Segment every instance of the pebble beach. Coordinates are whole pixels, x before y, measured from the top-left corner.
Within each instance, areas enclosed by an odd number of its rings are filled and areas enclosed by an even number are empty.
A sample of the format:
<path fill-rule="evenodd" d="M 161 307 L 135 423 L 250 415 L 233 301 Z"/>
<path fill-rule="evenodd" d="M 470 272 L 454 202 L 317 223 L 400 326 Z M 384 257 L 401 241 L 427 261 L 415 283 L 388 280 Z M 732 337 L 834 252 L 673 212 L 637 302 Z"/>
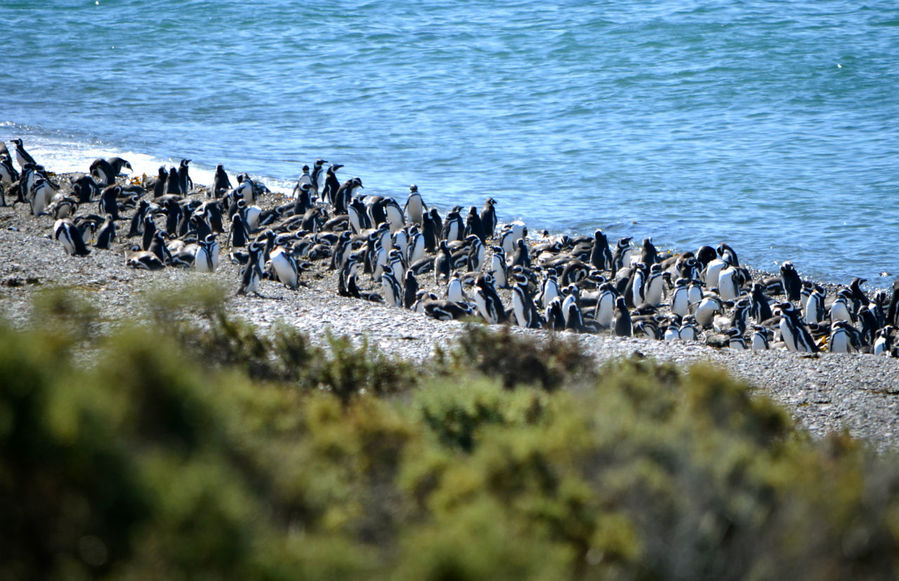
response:
<path fill-rule="evenodd" d="M 262 327 L 282 321 L 307 333 L 313 340 L 323 341 L 326 333 L 363 338 L 392 356 L 420 363 L 433 356 L 435 347 L 445 347 L 466 330 L 465 322 L 439 321 L 419 313 L 352 298 L 338 296 L 335 275 L 319 264 L 301 274 L 302 285 L 294 291 L 274 280 L 262 280 L 259 296 L 235 296 L 240 284 L 240 267 L 224 257 L 215 273 L 197 273 L 191 269 L 170 267 L 157 272 L 128 268 L 124 254 L 131 242 L 122 235 L 111 250 L 94 249 L 87 257 L 68 256 L 59 241 L 52 239 L 53 219 L 47 216 L 31 217 L 27 203 L 0 207 L 0 314 L 15 325 L 28 324 L 34 294 L 46 288 L 65 287 L 84 293 L 99 310 L 101 320 L 112 325 L 146 309 L 146 291 L 175 290 L 198 281 L 211 281 L 227 289 L 228 311 Z M 564 331 L 562 335 L 575 337 L 584 350 L 601 362 L 620 357 L 640 355 L 687 366 L 696 363 L 710 363 L 740 378 L 787 408 L 799 424 L 817 438 L 845 429 L 880 449 L 896 448 L 899 443 L 899 366 L 896 359 L 865 354 L 797 354 L 776 347 L 764 352 L 740 352 L 713 348 L 698 342 L 672 342 L 598 334 L 575 334 Z M 513 327 L 514 332 L 545 339 L 551 331 Z M 273 206 L 290 201 L 286 194 L 274 193 L 264 202 Z"/>

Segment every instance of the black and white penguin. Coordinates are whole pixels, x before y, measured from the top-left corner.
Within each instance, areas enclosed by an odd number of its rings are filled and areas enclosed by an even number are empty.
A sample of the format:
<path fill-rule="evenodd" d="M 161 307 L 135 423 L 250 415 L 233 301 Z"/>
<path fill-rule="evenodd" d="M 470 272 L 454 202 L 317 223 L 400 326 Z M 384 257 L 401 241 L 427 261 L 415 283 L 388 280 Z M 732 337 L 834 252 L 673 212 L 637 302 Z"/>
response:
<path fill-rule="evenodd" d="M 896 328 L 891 325 L 887 325 L 877 330 L 873 348 L 873 355 L 891 355 L 893 348 L 893 332 Z"/>
<path fill-rule="evenodd" d="M 508 288 L 509 286 L 505 254 L 501 246 L 491 246 L 492 254 L 490 265 L 487 270 L 494 278 L 497 288 Z"/>
<path fill-rule="evenodd" d="M 848 289 L 843 288 L 838 291 L 837 296 L 831 305 L 829 311 L 829 316 L 833 324 L 839 321 L 854 322 L 854 314 L 850 306 L 852 295 Z M 823 318 L 823 307 L 822 309 L 822 320 Z"/>
<path fill-rule="evenodd" d="M 235 248 L 244 247 L 247 245 L 248 235 L 241 213 L 237 212 L 232 216 L 231 225 L 229 232 L 229 244 L 230 248 Z"/>
<path fill-rule="evenodd" d="M 849 323 L 843 320 L 839 320 L 832 324 L 830 334 L 827 343 L 827 350 L 832 353 L 848 353 L 855 350 L 850 337 L 850 333 L 848 329 Z"/>
<path fill-rule="evenodd" d="M 228 176 L 222 164 L 218 164 L 216 167 L 212 187 L 209 193 L 210 193 L 212 197 L 217 199 L 222 197 L 226 192 L 232 189 L 232 185 Z"/>
<path fill-rule="evenodd" d="M 200 272 L 215 272 L 218 266 L 219 260 L 219 247 L 214 234 L 209 234 L 202 240 L 198 241 L 198 245 L 193 264 L 194 269 Z"/>
<path fill-rule="evenodd" d="M 667 280 L 668 273 L 663 273 L 661 264 L 655 262 L 650 268 L 649 276 L 646 280 L 644 287 L 644 301 L 648 304 L 654 307 L 659 307 L 663 301 L 667 287 Z"/>
<path fill-rule="evenodd" d="M 614 327 L 614 332 L 616 336 L 623 337 L 629 337 L 633 335 L 632 322 L 624 297 L 619 296 L 616 300 Z"/>
<path fill-rule="evenodd" d="M 512 315 L 516 323 L 520 326 L 526 328 L 540 328 L 542 321 L 537 306 L 530 292 L 527 278 L 523 276 L 516 276 L 512 278 Z"/>
<path fill-rule="evenodd" d="M 340 184 L 335 172 L 344 166 L 341 164 L 331 164 L 326 171 L 323 187 L 321 191 L 320 197 L 323 202 L 328 204 L 333 207 L 337 192 L 340 188 Z"/>
<path fill-rule="evenodd" d="M 506 318 L 506 314 L 501 300 L 494 286 L 494 282 L 492 276 L 488 274 L 484 274 L 477 277 L 475 284 L 474 297 L 476 308 L 478 312 L 488 324 L 496 324 L 505 322 Z"/>
<path fill-rule="evenodd" d="M 30 203 L 31 213 L 36 216 L 45 214 L 52 198 L 55 192 L 50 182 L 42 176 L 37 176 L 29 192 L 26 197 Z"/>
<path fill-rule="evenodd" d="M 480 270 L 486 259 L 486 250 L 481 240 L 474 234 L 467 235 L 466 241 L 468 250 L 467 253 L 467 267 L 470 272 L 476 272 Z"/>
<path fill-rule="evenodd" d="M 761 325 L 752 325 L 753 332 L 751 338 L 751 349 L 755 351 L 769 350 L 770 346 L 771 331 L 768 328 Z"/>
<path fill-rule="evenodd" d="M 545 270 L 537 300 L 544 309 L 548 308 L 551 301 L 555 298 L 561 295 L 561 293 L 555 269 L 550 268 Z"/>
<path fill-rule="evenodd" d="M 630 247 L 631 237 L 622 237 L 617 241 L 616 248 L 613 255 L 611 269 L 613 278 L 618 272 L 630 264 L 625 264 Z"/>
<path fill-rule="evenodd" d="M 116 233 L 115 223 L 111 216 L 107 215 L 103 223 L 98 231 L 94 245 L 97 248 L 106 250 L 110 249 L 112 241 L 115 239 Z"/>
<path fill-rule="evenodd" d="M 386 270 L 381 274 L 382 294 L 385 303 L 389 306 L 402 307 L 404 299 L 403 291 L 399 282 L 390 270 Z"/>
<path fill-rule="evenodd" d="M 16 145 L 15 152 L 15 157 L 21 169 L 24 169 L 27 164 L 37 165 L 33 157 L 25 150 L 22 139 L 16 138 L 10 141 Z"/>
<path fill-rule="evenodd" d="M 772 318 L 773 313 L 770 307 L 770 302 L 768 298 L 764 293 L 764 286 L 758 283 L 753 283 L 750 290 L 750 315 L 755 322 L 760 324 Z"/>
<path fill-rule="evenodd" d="M 727 264 L 732 267 L 736 268 L 740 266 L 740 264 L 736 253 L 732 247 L 725 243 L 721 243 L 716 249 L 718 256 Z"/>
<path fill-rule="evenodd" d="M 155 221 L 152 214 L 146 213 L 144 216 L 143 221 L 141 239 L 141 246 L 142 250 L 148 250 L 151 243 L 156 234 L 157 228 Z"/>
<path fill-rule="evenodd" d="M 87 256 L 91 251 L 86 247 L 80 230 L 68 219 L 62 219 L 56 221 L 54 225 L 54 238 L 62 243 L 67 253 L 74 256 Z"/>
<path fill-rule="evenodd" d="M 809 294 L 805 302 L 803 321 L 807 324 L 817 324 L 824 320 L 825 308 L 824 304 L 826 291 L 823 287 L 816 285 Z"/>
<path fill-rule="evenodd" d="M 412 223 L 422 226 L 425 214 L 428 210 L 418 190 L 417 185 L 413 184 L 410 187 L 410 192 L 404 207 L 405 214 Z"/>
<path fill-rule="evenodd" d="M 464 235 L 467 237 L 473 235 L 477 237 L 482 244 L 486 242 L 486 234 L 481 219 L 475 206 L 471 206 L 465 221 Z"/>
<path fill-rule="evenodd" d="M 351 201 L 358 193 L 358 189 L 364 189 L 361 178 L 357 177 L 353 177 L 345 181 L 338 189 L 335 195 L 334 204 L 335 213 L 340 214 L 347 214 Z M 307 188 L 311 188 L 311 186 L 304 186 Z"/>
<path fill-rule="evenodd" d="M 108 186 L 102 190 L 98 205 L 99 211 L 103 214 L 111 215 L 114 221 L 120 219 L 118 212 L 118 196 L 121 194 L 122 190 L 121 186 L 114 185 L 112 186 Z"/>
<path fill-rule="evenodd" d="M 741 330 L 737 328 L 732 328 L 726 331 L 726 334 L 728 338 L 728 347 L 733 350 L 742 351 L 747 351 L 747 346 Z"/>
<path fill-rule="evenodd" d="M 481 210 L 480 219 L 483 231 L 487 238 L 493 238 L 497 225 L 497 217 L 495 211 L 496 200 L 491 197 L 488 197 Z"/>
<path fill-rule="evenodd" d="M 545 313 L 544 322 L 545 326 L 550 330 L 557 331 L 561 331 L 565 329 L 566 323 L 562 307 L 562 297 L 556 297 L 546 309 Z"/>
<path fill-rule="evenodd" d="M 679 336 L 682 341 L 695 341 L 698 337 L 698 332 L 696 328 L 696 320 L 693 315 L 689 315 L 683 318 L 682 323 L 679 329 Z"/>
<path fill-rule="evenodd" d="M 173 166 L 169 170 L 166 179 L 166 186 L 165 191 L 166 195 L 181 195 L 184 193 L 181 189 L 181 183 L 177 168 Z"/>
<path fill-rule="evenodd" d="M 643 238 L 640 261 L 647 265 L 650 268 L 659 261 L 659 255 L 657 249 L 653 244 L 651 238 Z"/>
<path fill-rule="evenodd" d="M 464 225 L 460 213 L 460 209 L 457 205 L 446 215 L 441 232 L 440 237 L 448 242 L 459 241 L 463 239 L 464 229 Z"/>
<path fill-rule="evenodd" d="M 249 247 L 249 260 L 241 272 L 241 281 L 239 289 L 237 295 L 244 295 L 252 293 L 259 296 L 259 285 L 263 275 L 263 263 L 264 247 L 254 242 Z"/>
<path fill-rule="evenodd" d="M 789 351 L 815 353 L 819 350 L 810 333 L 808 328 L 801 320 L 798 312 L 792 302 L 786 302 L 778 304 L 778 309 L 781 315 L 779 326 L 781 337 L 786 346 Z"/>
<path fill-rule="evenodd" d="M 443 279 L 449 279 L 452 266 L 452 256 L 448 248 L 446 240 L 441 240 L 434 263 L 435 282 L 439 283 Z"/>
<path fill-rule="evenodd" d="M 407 264 L 414 264 L 426 257 L 424 237 L 414 225 L 410 230 L 409 240 L 407 247 Z"/>
<path fill-rule="evenodd" d="M 318 197 L 324 188 L 325 178 L 324 166 L 328 161 L 321 159 L 317 159 L 314 163 L 311 175 L 311 183 L 316 194 Z"/>
<path fill-rule="evenodd" d="M 788 261 L 781 264 L 780 271 L 784 291 L 789 301 L 799 301 L 803 285 L 801 279 L 792 262 Z"/>
<path fill-rule="evenodd" d="M 193 184 L 192 180 L 189 175 L 189 169 L 188 164 L 192 161 L 189 159 L 181 159 L 178 170 L 179 187 L 183 195 L 188 195 L 191 191 Z"/>
<path fill-rule="evenodd" d="M 608 240 L 605 234 L 598 228 L 594 233 L 593 243 L 590 254 L 590 264 L 595 268 L 601 271 L 611 268 L 613 257 L 608 244 Z"/>
<path fill-rule="evenodd" d="M 407 269 L 404 279 L 403 294 L 404 298 L 403 303 L 406 309 L 412 309 L 417 299 L 419 290 L 419 285 L 412 269 Z"/>
<path fill-rule="evenodd" d="M 618 295 L 614 285 L 610 281 L 600 285 L 598 298 L 594 310 L 593 318 L 595 322 L 600 328 L 607 329 L 612 328 L 615 314 L 615 307 L 617 303 Z"/>
<path fill-rule="evenodd" d="M 0 185 L 10 185 L 19 180 L 19 172 L 16 170 L 10 157 L 6 155 L 2 155 L 0 158 Z"/>
<path fill-rule="evenodd" d="M 526 268 L 531 268 L 531 260 L 528 246 L 523 238 L 519 238 L 517 242 L 512 261 L 512 266 L 520 266 Z"/>

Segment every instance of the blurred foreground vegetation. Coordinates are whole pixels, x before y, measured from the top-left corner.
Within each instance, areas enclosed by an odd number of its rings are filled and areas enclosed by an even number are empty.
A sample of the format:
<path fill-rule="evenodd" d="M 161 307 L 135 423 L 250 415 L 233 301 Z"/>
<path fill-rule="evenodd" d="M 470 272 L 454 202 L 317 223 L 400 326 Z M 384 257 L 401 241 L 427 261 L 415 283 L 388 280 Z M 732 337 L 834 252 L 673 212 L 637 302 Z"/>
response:
<path fill-rule="evenodd" d="M 540 344 L 474 325 L 466 338 L 423 370 L 391 359 L 371 347 L 332 336 L 325 350 L 287 327 L 259 330 L 226 316 L 220 291 L 196 288 L 187 294 L 153 296 L 152 315 L 100 335 L 91 312 L 74 294 L 48 293 L 36 301 L 33 327 L 23 332 L 0 323 L 0 579 L 347 579 L 845 579 L 896 578 L 899 550 L 899 466 L 894 455 L 879 455 L 845 434 L 816 442 L 794 427 L 783 410 L 716 370 L 698 366 L 686 371 L 635 358 L 596 368 L 570 343 L 557 339 Z"/>

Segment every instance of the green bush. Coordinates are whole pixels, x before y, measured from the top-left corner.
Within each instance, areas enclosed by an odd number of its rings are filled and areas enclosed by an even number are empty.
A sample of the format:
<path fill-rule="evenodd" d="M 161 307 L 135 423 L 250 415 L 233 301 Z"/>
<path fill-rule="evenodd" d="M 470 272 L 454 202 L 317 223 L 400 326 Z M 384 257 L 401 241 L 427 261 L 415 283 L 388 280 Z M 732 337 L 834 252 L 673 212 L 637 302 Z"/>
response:
<path fill-rule="evenodd" d="M 620 360 L 596 369 L 571 344 L 531 343 L 506 331 L 478 331 L 453 349 L 452 364 L 422 371 L 386 358 L 373 347 L 330 337 L 321 348 L 286 326 L 261 331 L 229 318 L 213 292 L 179 298 L 174 294 L 149 311 L 152 325 L 136 321 L 101 333 L 76 297 L 48 293 L 36 307 L 33 329 L 0 328 L 0 578 L 479 579 L 483 578 L 762 579 L 896 578 L 899 550 L 899 464 L 894 453 L 879 454 L 843 433 L 817 441 L 795 427 L 781 408 L 715 368 L 699 366 L 685 370 L 643 359 Z M 548 383 L 512 371 L 520 354 L 538 359 Z"/>

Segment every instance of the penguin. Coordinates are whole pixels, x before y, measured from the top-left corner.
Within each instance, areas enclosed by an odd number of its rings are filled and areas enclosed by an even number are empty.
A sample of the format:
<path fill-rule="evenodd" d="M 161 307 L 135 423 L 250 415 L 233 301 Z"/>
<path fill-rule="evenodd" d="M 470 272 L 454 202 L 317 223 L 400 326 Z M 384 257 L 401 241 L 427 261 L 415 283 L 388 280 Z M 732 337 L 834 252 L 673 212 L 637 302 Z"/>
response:
<path fill-rule="evenodd" d="M 399 282 L 390 270 L 385 270 L 381 277 L 382 293 L 385 303 L 389 306 L 402 307 L 404 299 L 403 292 Z"/>
<path fill-rule="evenodd" d="M 404 280 L 404 286 L 403 290 L 404 294 L 404 298 L 403 302 L 406 309 L 412 309 L 418 295 L 419 287 L 414 271 L 411 269 L 407 269 Z"/>
<path fill-rule="evenodd" d="M 552 301 L 550 302 L 550 306 L 546 308 L 545 324 L 548 329 L 554 331 L 560 331 L 565 329 L 566 323 L 562 308 L 562 301 L 561 297 L 557 297 Z"/>
<path fill-rule="evenodd" d="M 232 248 L 239 248 L 247 246 L 248 233 L 244 224 L 242 215 L 239 213 L 235 213 L 231 220 L 231 225 L 229 233 L 229 246 Z"/>
<path fill-rule="evenodd" d="M 679 329 L 681 322 L 681 317 L 674 315 L 665 329 L 663 336 L 663 340 L 668 341 L 681 341 Z"/>
<path fill-rule="evenodd" d="M 471 234 L 465 239 L 468 244 L 467 261 L 467 267 L 470 272 L 478 272 L 485 261 L 486 253 L 485 248 L 480 238 L 473 234 Z"/>
<path fill-rule="evenodd" d="M 551 301 L 555 298 L 561 295 L 557 277 L 554 269 L 547 269 L 544 273 L 544 278 L 542 282 L 540 294 L 538 296 L 538 301 L 544 309 L 548 308 Z"/>
<path fill-rule="evenodd" d="M 539 312 L 533 298 L 530 295 L 527 277 L 517 276 L 513 278 L 512 293 L 512 314 L 516 323 L 520 326 L 526 328 L 539 328 L 541 324 Z"/>
<path fill-rule="evenodd" d="M 422 226 L 423 224 L 424 216 L 428 209 L 419 192 L 417 185 L 413 184 L 410 187 L 410 192 L 404 207 L 405 214 L 412 223 Z"/>
<path fill-rule="evenodd" d="M 830 306 L 829 315 L 832 323 L 839 321 L 854 322 L 854 316 L 849 306 L 849 302 L 851 299 L 851 291 L 845 288 L 839 290 L 834 301 Z"/>
<path fill-rule="evenodd" d="M 491 246 L 492 251 L 493 251 L 490 264 L 487 270 L 495 279 L 497 288 L 509 288 L 505 254 L 501 246 Z"/>
<path fill-rule="evenodd" d="M 137 269 L 150 270 L 161 270 L 165 268 L 165 266 L 159 258 L 154 254 L 148 251 L 139 251 L 128 255 L 127 266 Z"/>
<path fill-rule="evenodd" d="M 654 307 L 659 307 L 663 300 L 666 287 L 666 273 L 662 272 L 661 264 L 655 263 L 650 267 L 650 272 L 645 284 L 644 301 L 648 304 Z"/>
<path fill-rule="evenodd" d="M 634 266 L 629 284 L 625 291 L 625 296 L 628 306 L 635 307 L 642 305 L 645 301 L 645 287 L 647 272 L 647 268 L 645 264 L 641 262 L 637 262 Z"/>
<path fill-rule="evenodd" d="M 10 157 L 4 155 L 0 157 L 0 184 L 5 184 L 10 185 L 19 180 L 19 173 L 15 168 Z"/>
<path fill-rule="evenodd" d="M 817 324 L 823 321 L 825 312 L 824 303 L 826 291 L 823 287 L 816 285 L 809 295 L 805 303 L 804 314 L 803 320 L 807 324 Z"/>
<path fill-rule="evenodd" d="M 214 234 L 208 234 L 203 240 L 199 241 L 193 264 L 194 269 L 200 272 L 216 272 L 219 261 L 219 247 Z"/>
<path fill-rule="evenodd" d="M 607 282 L 599 286 L 599 295 L 594 310 L 594 321 L 600 327 L 605 329 L 612 328 L 618 296 L 613 283 Z"/>
<path fill-rule="evenodd" d="M 780 271 L 783 287 L 788 301 L 799 301 L 802 288 L 802 282 L 791 261 L 785 261 L 780 267 Z"/>
<path fill-rule="evenodd" d="M 625 263 L 628 252 L 630 248 L 631 237 L 623 237 L 618 240 L 612 260 L 611 272 L 613 277 L 617 274 L 617 272 L 630 265 Z"/>
<path fill-rule="evenodd" d="M 891 354 L 893 345 L 893 332 L 895 328 L 891 325 L 887 325 L 877 331 L 873 347 L 873 355 L 884 355 L 888 356 Z"/>
<path fill-rule="evenodd" d="M 721 299 L 715 292 L 711 292 L 706 295 L 696 308 L 694 315 L 697 323 L 704 329 L 711 328 L 716 315 L 722 312 L 723 306 Z"/>
<path fill-rule="evenodd" d="M 116 233 L 115 223 L 111 216 L 107 215 L 102 225 L 98 231 L 94 246 L 97 248 L 106 250 L 110 249 L 111 243 L 115 239 Z"/>
<path fill-rule="evenodd" d="M 465 221 L 464 235 L 467 237 L 473 235 L 477 237 L 481 244 L 486 243 L 486 236 L 482 222 L 475 206 L 471 206 Z"/>
<path fill-rule="evenodd" d="M 325 160 L 321 159 L 317 159 L 314 163 L 311 175 L 311 183 L 317 196 L 321 193 L 324 187 L 325 176 L 324 169 L 324 164 L 329 163 Z"/>
<path fill-rule="evenodd" d="M 156 234 L 157 228 L 153 215 L 148 213 L 144 216 L 142 229 L 141 242 L 141 246 L 142 250 L 148 250 L 151 243 Z"/>
<path fill-rule="evenodd" d="M 37 216 L 45 214 L 48 206 L 54 194 L 53 189 L 49 181 L 39 175 L 35 180 L 28 196 L 30 203 L 31 214 Z"/>
<path fill-rule="evenodd" d="M 364 189 L 361 178 L 354 177 L 347 180 L 340 186 L 335 194 L 334 205 L 335 212 L 338 214 L 347 214 L 350 204 L 358 189 Z M 303 189 L 307 190 L 312 187 L 304 184 Z"/>
<path fill-rule="evenodd" d="M 228 176 L 222 164 L 218 164 L 215 170 L 212 187 L 209 193 L 213 198 L 218 199 L 222 197 L 227 191 L 232 189 L 232 185 Z"/>
<path fill-rule="evenodd" d="M 455 302 L 465 302 L 465 297 L 462 288 L 462 283 L 458 273 L 454 272 L 449 279 L 446 290 L 446 296 L 447 300 Z"/>
<path fill-rule="evenodd" d="M 689 280 L 683 277 L 677 279 L 674 284 L 674 288 L 670 300 L 670 309 L 672 313 L 680 317 L 686 316 L 689 312 L 688 284 Z"/>
<path fill-rule="evenodd" d="M 178 169 L 173 166 L 169 170 L 166 179 L 166 186 L 165 191 L 166 195 L 181 195 L 184 193 L 181 189 L 181 181 L 178 173 Z"/>
<path fill-rule="evenodd" d="M 726 301 L 736 300 L 741 293 L 741 289 L 742 285 L 745 281 L 742 271 L 732 266 L 727 266 L 719 272 L 717 286 L 719 290 L 719 294 L 722 299 Z"/>
<path fill-rule="evenodd" d="M 168 173 L 164 166 L 159 166 L 157 177 L 153 185 L 153 198 L 155 199 L 164 196 L 166 192 L 168 177 Z"/>
<path fill-rule="evenodd" d="M 789 351 L 800 352 L 815 353 L 819 351 L 818 347 L 811 336 L 807 326 L 800 320 L 799 313 L 791 302 L 785 302 L 778 305 L 778 309 L 781 315 L 779 326 L 781 337 Z"/>
<path fill-rule="evenodd" d="M 753 283 L 750 290 L 750 315 L 756 322 L 760 324 L 772 318 L 773 316 L 768 297 L 764 293 L 764 286 L 758 283 Z"/>
<path fill-rule="evenodd" d="M 59 219 L 54 224 L 54 238 L 62 243 L 67 253 L 74 256 L 86 256 L 90 254 L 90 250 L 86 247 L 81 233 L 69 219 Z"/>
<path fill-rule="evenodd" d="M 382 205 L 386 219 L 389 224 L 390 231 L 393 233 L 399 230 L 405 226 L 405 219 L 403 211 L 398 204 L 393 198 L 387 197 L 382 200 Z"/>
<path fill-rule="evenodd" d="M 650 268 L 659 261 L 658 251 L 653 244 L 651 238 L 644 238 L 642 245 L 640 262 L 642 262 Z"/>
<path fill-rule="evenodd" d="M 519 238 L 517 243 L 512 262 L 512 266 L 520 266 L 526 268 L 531 268 L 531 261 L 528 247 L 523 238 Z"/>
<path fill-rule="evenodd" d="M 693 341 L 697 340 L 698 334 L 695 325 L 696 321 L 694 315 L 689 315 L 684 317 L 679 332 L 680 339 L 684 341 Z"/>
<path fill-rule="evenodd" d="M 563 301 L 563 314 L 565 317 L 565 328 L 574 332 L 581 333 L 585 331 L 583 316 L 580 308 L 576 302 L 569 302 L 566 309 Z"/>
<path fill-rule="evenodd" d="M 446 215 L 440 237 L 448 242 L 452 242 L 462 240 L 464 232 L 464 224 L 461 218 L 458 207 L 455 207 Z"/>
<path fill-rule="evenodd" d="M 613 257 L 608 244 L 608 240 L 602 230 L 598 229 L 594 232 L 594 238 L 590 253 L 590 264 L 598 270 L 603 271 L 607 269 L 611 269 Z"/>
<path fill-rule="evenodd" d="M 120 219 L 118 212 L 118 198 L 122 191 L 121 186 L 115 185 L 106 187 L 102 190 L 98 206 L 101 213 L 111 215 L 114 221 Z"/>
<path fill-rule="evenodd" d="M 262 268 L 264 247 L 254 242 L 248 248 L 250 256 L 248 262 L 241 272 L 241 282 L 237 295 L 244 295 L 252 293 L 258 296 L 261 296 L 258 291 L 260 282 L 263 274 Z"/>
<path fill-rule="evenodd" d="M 425 258 L 425 244 L 424 237 L 414 225 L 410 230 L 410 235 L 408 244 L 407 259 L 407 264 L 414 264 Z"/>
<path fill-rule="evenodd" d="M 189 175 L 189 169 L 188 164 L 192 161 L 189 159 L 181 159 L 178 170 L 179 187 L 182 194 L 185 195 L 189 195 L 193 187 L 193 182 Z"/>
<path fill-rule="evenodd" d="M 426 315 L 439 320 L 452 320 L 470 317 L 476 315 L 470 304 L 449 301 L 431 300 L 424 304 L 423 309 Z"/>
<path fill-rule="evenodd" d="M 852 343 L 848 329 L 849 323 L 844 320 L 839 320 L 832 324 L 830 334 L 827 343 L 827 350 L 832 353 L 848 353 L 855 350 Z"/>
<path fill-rule="evenodd" d="M 114 184 L 116 175 L 108 161 L 102 158 L 98 158 L 93 161 L 89 168 L 89 173 L 99 186 L 105 187 Z"/>
<path fill-rule="evenodd" d="M 345 167 L 341 164 L 331 164 L 326 171 L 323 187 L 320 196 L 323 202 L 333 206 L 336 195 L 340 185 L 338 178 L 336 177 L 336 173 L 340 168 Z"/>
<path fill-rule="evenodd" d="M 302 165 L 301 174 L 298 178 L 291 195 L 293 198 L 297 198 L 299 193 L 304 186 L 310 189 L 313 187 L 311 174 L 310 173 L 310 169 L 308 165 Z"/>
<path fill-rule="evenodd" d="M 494 286 L 494 282 L 492 276 L 488 274 L 483 274 L 477 277 L 475 285 L 474 296 L 477 311 L 484 319 L 487 323 L 492 324 L 502 323 L 506 321 L 506 314 L 500 298 Z"/>
<path fill-rule="evenodd" d="M 493 238 L 497 225 L 497 219 L 495 211 L 496 200 L 491 197 L 488 197 L 485 202 L 480 214 L 480 220 L 483 232 L 486 238 Z"/>
<path fill-rule="evenodd" d="M 449 279 L 452 262 L 452 257 L 449 251 L 446 240 L 441 240 L 437 255 L 434 262 L 435 282 L 439 283 L 442 278 Z"/>
<path fill-rule="evenodd" d="M 737 328 L 731 328 L 726 333 L 728 337 L 728 347 L 733 350 L 742 351 L 746 351 L 747 347 L 745 339 L 742 334 L 741 330 Z"/>
<path fill-rule="evenodd" d="M 154 235 L 147 250 L 157 256 L 164 265 L 169 265 L 172 263 L 171 254 L 166 244 L 166 236 L 164 232 L 160 230 L 157 230 Z"/>
<path fill-rule="evenodd" d="M 738 258 L 736 253 L 732 247 L 725 243 L 721 243 L 716 249 L 716 252 L 726 264 L 737 269 L 740 266 Z"/>
<path fill-rule="evenodd" d="M 10 141 L 16 145 L 15 154 L 16 161 L 23 170 L 27 164 L 37 165 L 33 157 L 25 150 L 22 139 L 16 138 Z"/>
<path fill-rule="evenodd" d="M 614 322 L 614 331 L 616 336 L 621 337 L 629 337 L 633 335 L 632 323 L 630 314 L 627 307 L 624 297 L 619 296 L 616 300 L 616 314 Z"/>
<path fill-rule="evenodd" d="M 756 351 L 769 350 L 770 346 L 770 339 L 771 333 L 768 328 L 760 325 L 753 325 L 753 333 L 751 339 L 751 350 Z"/>

